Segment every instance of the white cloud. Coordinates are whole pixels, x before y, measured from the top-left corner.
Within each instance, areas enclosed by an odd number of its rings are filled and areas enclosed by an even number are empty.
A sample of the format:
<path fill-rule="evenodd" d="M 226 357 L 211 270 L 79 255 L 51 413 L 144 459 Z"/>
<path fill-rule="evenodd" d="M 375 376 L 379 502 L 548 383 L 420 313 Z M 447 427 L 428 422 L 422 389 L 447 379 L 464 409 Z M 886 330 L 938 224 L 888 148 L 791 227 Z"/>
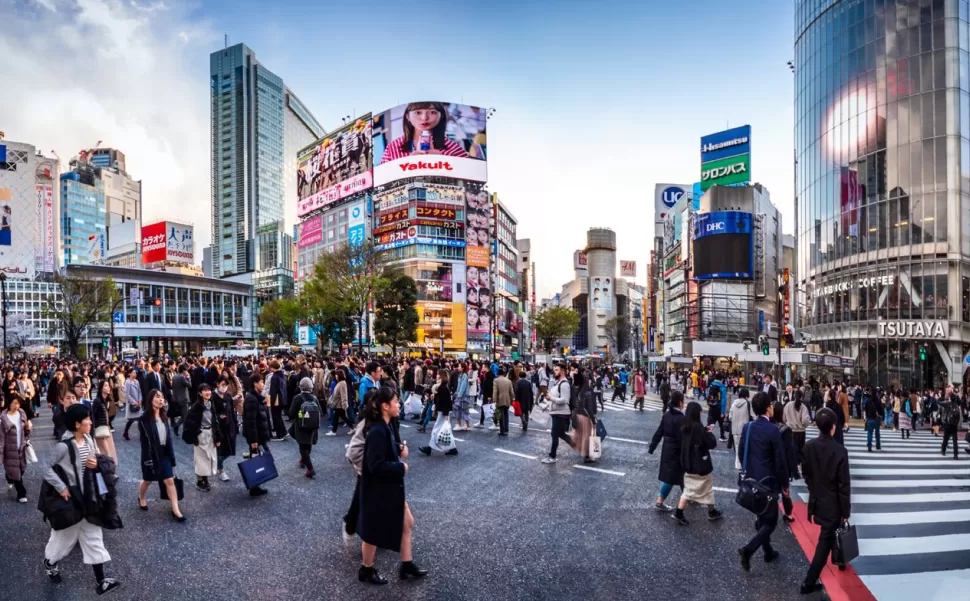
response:
<path fill-rule="evenodd" d="M 0 0 L 0 55 L 17 59 L 0 61 L 0 78 L 5 92 L 0 95 L 0 114 L 7 139 L 33 144 L 47 155 L 53 148 L 65 163 L 81 149 L 93 146 L 98 140 L 125 153 L 129 175 L 143 182 L 143 209 L 146 223 L 156 219 L 172 218 L 194 222 L 199 249 L 209 241 L 209 129 L 208 54 L 218 40 L 205 23 L 194 22 L 187 10 L 160 2 L 145 4 L 115 0 L 34 0 L 38 6 L 25 10 L 15 9 L 8 0 Z M 153 18 L 164 9 L 165 19 Z"/>

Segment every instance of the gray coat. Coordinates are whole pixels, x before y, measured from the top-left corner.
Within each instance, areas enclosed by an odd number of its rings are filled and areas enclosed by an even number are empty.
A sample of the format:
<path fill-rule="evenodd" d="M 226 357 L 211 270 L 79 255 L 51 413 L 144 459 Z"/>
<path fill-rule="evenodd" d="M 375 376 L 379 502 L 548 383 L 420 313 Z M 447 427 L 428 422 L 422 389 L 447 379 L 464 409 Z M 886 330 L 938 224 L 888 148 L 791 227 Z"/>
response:
<path fill-rule="evenodd" d="M 3 467 L 6 475 L 10 480 L 22 480 L 26 465 L 26 450 L 28 439 L 26 431 L 21 432 L 20 443 L 18 447 L 16 428 L 8 416 L 7 411 L 3 411 L 0 417 L 0 463 Z M 20 419 L 20 426 L 23 430 L 27 422 L 25 411 L 19 409 Z"/>
<path fill-rule="evenodd" d="M 192 403 L 190 397 L 191 381 L 187 378 L 179 373 L 174 376 L 172 382 L 172 386 L 173 402 L 182 406 L 183 410 L 186 410 Z"/>
<path fill-rule="evenodd" d="M 72 444 L 73 433 L 67 431 L 60 440 L 66 444 L 56 444 L 53 449 L 51 461 L 43 478 L 60 493 L 66 487 L 52 467 L 59 464 L 66 475 L 71 486 L 80 486 L 75 477 L 75 468 L 78 475 L 83 474 L 84 466 L 80 453 L 75 453 L 75 465 L 71 465 L 70 453 L 66 445 Z M 96 445 L 90 435 L 85 435 L 84 440 L 89 449 L 91 458 L 98 454 Z"/>

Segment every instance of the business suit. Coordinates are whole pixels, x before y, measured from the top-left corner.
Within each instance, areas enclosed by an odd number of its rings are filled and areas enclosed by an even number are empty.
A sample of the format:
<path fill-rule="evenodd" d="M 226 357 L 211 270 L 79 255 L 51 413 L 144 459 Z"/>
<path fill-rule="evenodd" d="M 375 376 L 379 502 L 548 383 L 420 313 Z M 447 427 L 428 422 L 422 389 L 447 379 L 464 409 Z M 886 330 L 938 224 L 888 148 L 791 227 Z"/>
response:
<path fill-rule="evenodd" d="M 818 579 L 827 561 L 829 553 L 834 545 L 836 536 L 835 532 L 851 514 L 851 494 L 849 460 L 848 453 L 844 446 L 823 432 L 815 439 L 807 443 L 803 450 L 803 473 L 809 493 L 808 510 L 809 519 L 820 527 L 819 537 L 815 553 L 805 579 L 806 585 L 814 584 Z"/>
<path fill-rule="evenodd" d="M 747 477 L 759 481 L 763 480 L 776 495 L 789 487 L 789 473 L 786 454 L 779 429 L 764 416 L 759 416 L 753 421 L 746 424 L 739 441 L 739 455 L 742 459 L 742 469 Z M 760 548 L 764 549 L 766 561 L 772 561 L 776 555 L 770 544 L 770 537 L 777 525 L 778 517 L 778 506 L 776 502 L 769 504 L 768 508 L 755 522 L 756 534 L 741 551 L 744 562 Z"/>
<path fill-rule="evenodd" d="M 495 404 L 495 408 L 498 413 L 500 432 L 501 435 L 507 435 L 509 426 L 508 417 L 508 411 L 514 398 L 514 394 L 512 382 L 503 374 L 494 380 L 493 387 L 493 394 L 492 399 Z"/>

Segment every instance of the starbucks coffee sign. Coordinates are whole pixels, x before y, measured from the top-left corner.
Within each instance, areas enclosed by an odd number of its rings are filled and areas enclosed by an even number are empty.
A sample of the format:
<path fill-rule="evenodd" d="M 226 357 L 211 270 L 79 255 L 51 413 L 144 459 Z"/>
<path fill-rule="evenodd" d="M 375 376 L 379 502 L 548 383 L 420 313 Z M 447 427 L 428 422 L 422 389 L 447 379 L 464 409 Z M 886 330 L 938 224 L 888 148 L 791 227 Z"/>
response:
<path fill-rule="evenodd" d="M 893 320 L 895 321 L 882 321 L 878 322 L 878 330 L 879 336 L 894 338 L 944 339 L 948 338 L 948 321 L 943 321 Z"/>

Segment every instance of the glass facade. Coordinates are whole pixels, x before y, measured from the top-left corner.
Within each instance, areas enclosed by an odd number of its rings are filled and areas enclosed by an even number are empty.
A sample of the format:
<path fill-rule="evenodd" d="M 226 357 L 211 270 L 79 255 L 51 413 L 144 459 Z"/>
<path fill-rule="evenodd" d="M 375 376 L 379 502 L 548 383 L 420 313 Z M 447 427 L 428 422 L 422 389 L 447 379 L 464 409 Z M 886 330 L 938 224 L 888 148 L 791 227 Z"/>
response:
<path fill-rule="evenodd" d="M 105 236 L 106 211 L 104 190 L 102 180 L 96 179 L 90 184 L 81 182 L 75 173 L 68 173 L 61 176 L 61 229 L 63 240 L 63 265 L 91 263 L 93 258 L 89 256 L 89 238 L 93 236 Z"/>
<path fill-rule="evenodd" d="M 797 0 L 795 16 L 795 100 L 797 277 L 803 330 L 826 352 L 856 358 L 857 372 L 849 378 L 886 386 L 917 388 L 960 382 L 967 348 L 970 286 L 970 33 L 967 0 Z M 919 360 L 918 346 L 927 347 L 927 361 Z"/>

